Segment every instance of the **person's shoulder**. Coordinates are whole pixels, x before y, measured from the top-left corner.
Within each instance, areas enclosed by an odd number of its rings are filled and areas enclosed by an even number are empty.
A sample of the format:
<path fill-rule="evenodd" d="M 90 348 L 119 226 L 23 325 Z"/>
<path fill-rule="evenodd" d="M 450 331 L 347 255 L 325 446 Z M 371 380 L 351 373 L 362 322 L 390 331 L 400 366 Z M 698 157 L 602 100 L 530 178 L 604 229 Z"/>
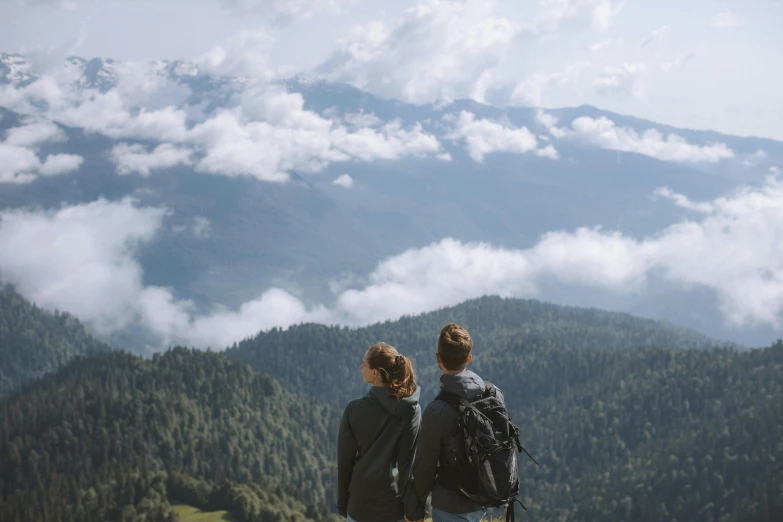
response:
<path fill-rule="evenodd" d="M 352 412 L 358 409 L 362 409 L 372 399 L 367 395 L 365 395 L 352 400 L 346 405 L 345 410 L 347 412 Z"/>
<path fill-rule="evenodd" d="M 439 415 L 450 407 L 445 401 L 436 397 L 435 399 L 430 402 L 424 410 L 423 415 L 427 416 L 432 415 Z"/>

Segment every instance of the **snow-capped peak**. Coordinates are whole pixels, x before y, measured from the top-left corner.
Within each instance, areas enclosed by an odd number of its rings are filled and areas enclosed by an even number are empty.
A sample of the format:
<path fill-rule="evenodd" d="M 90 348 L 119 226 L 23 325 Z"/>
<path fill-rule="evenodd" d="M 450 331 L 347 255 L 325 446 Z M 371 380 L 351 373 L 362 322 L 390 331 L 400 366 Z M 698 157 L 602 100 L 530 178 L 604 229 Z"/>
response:
<path fill-rule="evenodd" d="M 16 86 L 25 84 L 35 79 L 35 75 L 30 64 L 23 56 L 16 54 L 0 53 L 0 84 L 11 84 Z"/>

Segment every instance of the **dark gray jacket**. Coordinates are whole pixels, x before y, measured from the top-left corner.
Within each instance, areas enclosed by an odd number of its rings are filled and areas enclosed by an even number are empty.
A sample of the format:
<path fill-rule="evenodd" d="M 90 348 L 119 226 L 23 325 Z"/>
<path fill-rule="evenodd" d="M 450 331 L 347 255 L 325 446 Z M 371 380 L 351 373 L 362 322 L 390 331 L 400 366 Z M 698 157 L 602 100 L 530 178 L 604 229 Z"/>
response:
<path fill-rule="evenodd" d="M 440 466 L 449 467 L 449 454 L 462 453 L 464 449 L 464 441 L 457 428 L 458 416 L 457 410 L 442 400 L 433 400 L 423 412 L 413 472 L 414 486 L 420 506 L 409 520 L 419 520 L 424 518 L 424 510 L 428 494 L 432 492 L 432 507 L 453 514 L 462 514 L 483 510 L 482 506 L 474 503 L 456 491 L 444 488 L 436 481 Z M 441 389 L 454 393 L 471 402 L 485 392 L 484 380 L 472 371 L 466 370 L 456 375 L 445 374 L 441 376 Z M 504 400 L 502 392 L 498 389 L 498 399 Z"/>
<path fill-rule="evenodd" d="M 411 514 L 417 509 L 418 501 L 410 480 L 421 419 L 421 412 L 418 402 L 420 393 L 418 388 L 412 396 L 399 400 L 388 395 L 388 389 L 384 387 L 372 387 L 368 394 L 349 403 L 345 409 L 340 426 L 338 441 L 338 513 L 343 516 L 349 515 L 358 522 L 396 522 Z"/>

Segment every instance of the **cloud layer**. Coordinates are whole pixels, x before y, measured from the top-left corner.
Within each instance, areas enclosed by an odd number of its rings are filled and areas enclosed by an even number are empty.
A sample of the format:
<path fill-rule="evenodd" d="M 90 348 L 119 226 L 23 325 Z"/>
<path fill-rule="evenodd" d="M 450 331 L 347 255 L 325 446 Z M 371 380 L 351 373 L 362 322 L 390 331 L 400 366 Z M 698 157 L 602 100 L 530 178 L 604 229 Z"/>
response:
<path fill-rule="evenodd" d="M 606 117 L 594 118 L 583 116 L 573 120 L 570 127 L 557 127 L 557 117 L 540 110 L 537 114 L 538 121 L 545 126 L 551 135 L 557 138 L 574 139 L 589 143 L 606 149 L 641 154 L 665 161 L 681 163 L 716 163 L 722 160 L 736 158 L 735 152 L 725 144 L 717 142 L 701 145 L 690 143 L 679 135 L 671 133 L 666 135 L 655 129 L 649 129 L 641 133 L 629 127 L 618 126 Z M 755 154 L 752 158 L 759 158 Z"/>
<path fill-rule="evenodd" d="M 455 119 L 454 126 L 448 137 L 454 140 L 464 140 L 469 155 L 476 162 L 481 163 L 487 154 L 498 152 L 507 152 L 521 154 L 531 152 L 554 159 L 558 157 L 556 150 L 550 145 L 538 150 L 538 141 L 534 133 L 525 127 L 508 126 L 485 119 L 477 119 L 473 113 L 463 110 Z"/>
<path fill-rule="evenodd" d="M 494 83 L 495 67 L 503 61 L 521 28 L 510 19 L 499 15 L 496 0 L 467 0 L 463 2 L 440 0 L 426 0 L 405 11 L 401 18 L 391 23 L 377 21 L 358 27 L 342 42 L 341 47 L 320 69 L 330 79 L 349 83 L 378 94 L 397 97 L 411 103 L 422 103 L 466 97 L 482 100 L 487 88 Z"/>
<path fill-rule="evenodd" d="M 657 194 L 694 213 L 692 217 L 640 240 L 596 227 L 547 233 L 528 249 L 505 249 L 482 243 L 465 243 L 448 238 L 419 249 L 412 249 L 380 262 L 364 287 L 340 290 L 331 306 L 306 304 L 283 289 L 273 288 L 235 310 L 219 308 L 208 314 L 199 314 L 190 302 L 178 299 L 171 289 L 142 285 L 142 271 L 136 259 L 139 244 L 152 239 L 163 224 L 166 209 L 141 207 L 129 199 L 113 202 L 101 200 L 48 213 L 32 211 L 7 211 L 0 214 L 0 243 L 9 246 L 0 252 L 0 278 L 16 285 L 23 294 L 45 307 L 69 310 L 106 333 L 139 323 L 167 342 L 182 341 L 195 345 L 220 348 L 263 329 L 309 321 L 357 326 L 451 305 L 486 294 L 514 297 L 540 296 L 542 282 L 553 281 L 572 286 L 584 286 L 617 293 L 642 293 L 651 278 L 662 277 L 684 288 L 697 287 L 712 290 L 728 324 L 781 326 L 783 309 L 783 182 L 771 176 L 761 188 L 745 188 L 730 196 L 697 203 L 664 187 Z"/>
<path fill-rule="evenodd" d="M 605 117 L 595 119 L 587 117 L 579 117 L 572 122 L 572 127 L 576 135 L 604 148 L 647 155 L 661 160 L 684 163 L 697 163 L 702 162 L 715 163 L 723 159 L 736 157 L 734 152 L 722 143 L 718 143 L 702 146 L 690 144 L 680 136 L 673 134 L 665 136 L 660 132 L 654 129 L 648 130 L 641 134 L 627 127 L 619 127 Z"/>
<path fill-rule="evenodd" d="M 38 152 L 41 145 L 48 143 L 66 141 L 65 135 L 57 126 L 50 122 L 36 122 L 9 129 L 5 139 L 0 144 L 0 183 L 27 183 L 33 181 L 40 176 L 52 176 L 71 172 L 78 169 L 85 160 L 79 155 L 61 153 L 57 154 L 50 154 L 41 159 Z"/>
<path fill-rule="evenodd" d="M 383 122 L 371 115 L 329 119 L 304 108 L 304 97 L 264 78 L 229 80 L 208 96 L 225 99 L 220 107 L 209 111 L 188 102 L 193 94 L 187 84 L 171 78 L 167 64 L 114 63 L 106 65 L 105 78 L 113 87 L 99 90 L 86 85 L 82 63 L 69 63 L 25 86 L 0 86 L 0 104 L 44 122 L 37 128 L 13 130 L 15 134 L 42 132 L 44 127 L 57 130 L 52 122 L 124 141 L 114 147 L 110 155 L 120 174 L 135 172 L 146 176 L 156 170 L 179 165 L 191 165 L 196 171 L 228 176 L 253 176 L 263 181 L 280 182 L 287 180 L 291 171 L 316 172 L 335 162 L 394 160 L 409 156 L 448 159 L 437 138 L 417 123 L 406 127 L 398 120 Z M 21 146 L 10 138 L 0 151 L 9 167 L 0 181 L 28 181 L 38 174 L 52 175 L 78 166 L 75 157 L 54 157 L 47 163 L 36 163 L 33 147 L 44 139 L 55 139 L 55 134 Z M 174 70 L 187 78 L 197 73 L 198 67 L 185 68 L 180 64 Z M 223 58 L 213 58 L 214 71 L 228 66 Z M 158 143 L 153 149 L 137 141 Z"/>

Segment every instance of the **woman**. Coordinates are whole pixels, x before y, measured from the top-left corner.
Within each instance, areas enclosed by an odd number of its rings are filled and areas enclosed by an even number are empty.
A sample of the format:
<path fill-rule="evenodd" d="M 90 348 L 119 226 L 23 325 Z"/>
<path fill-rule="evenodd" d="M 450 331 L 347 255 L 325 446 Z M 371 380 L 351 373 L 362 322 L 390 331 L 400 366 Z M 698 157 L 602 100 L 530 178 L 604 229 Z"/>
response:
<path fill-rule="evenodd" d="M 366 395 L 349 403 L 345 409 L 341 422 L 338 440 L 338 512 L 350 522 L 398 522 L 415 512 L 417 501 L 411 481 L 411 472 L 421 417 L 418 401 L 419 395 L 415 374 L 411 361 L 385 342 L 368 348 L 360 367 L 364 381 L 373 386 Z"/>

